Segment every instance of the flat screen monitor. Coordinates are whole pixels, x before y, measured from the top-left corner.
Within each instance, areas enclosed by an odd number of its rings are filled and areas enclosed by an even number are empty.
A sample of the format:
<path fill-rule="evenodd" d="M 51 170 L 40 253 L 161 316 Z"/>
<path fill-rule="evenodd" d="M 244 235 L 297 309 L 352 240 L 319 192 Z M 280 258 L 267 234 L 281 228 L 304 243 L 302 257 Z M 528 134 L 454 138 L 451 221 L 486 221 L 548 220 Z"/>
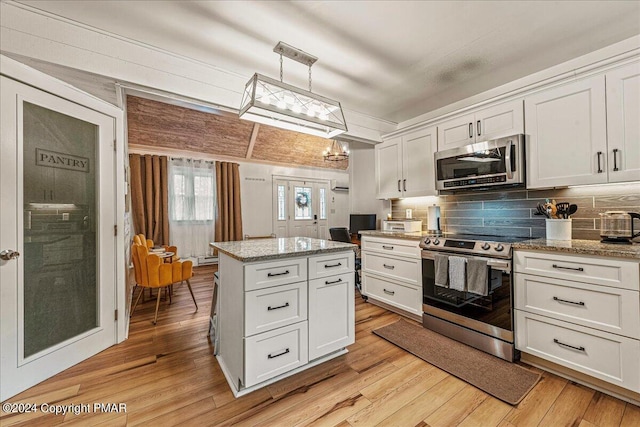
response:
<path fill-rule="evenodd" d="M 361 230 L 376 230 L 376 214 L 350 214 L 349 232 L 352 234 L 360 234 Z"/>

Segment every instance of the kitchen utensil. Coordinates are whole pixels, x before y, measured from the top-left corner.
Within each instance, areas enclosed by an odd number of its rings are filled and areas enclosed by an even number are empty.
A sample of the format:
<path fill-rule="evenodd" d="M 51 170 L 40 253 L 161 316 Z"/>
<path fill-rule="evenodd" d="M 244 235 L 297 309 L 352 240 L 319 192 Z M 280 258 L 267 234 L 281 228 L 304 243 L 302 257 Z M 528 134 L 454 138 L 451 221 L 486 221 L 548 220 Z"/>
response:
<path fill-rule="evenodd" d="M 640 236 L 640 232 L 635 233 L 633 219 L 640 219 L 640 214 L 636 213 L 620 211 L 608 211 L 600 214 L 601 218 L 601 230 L 600 234 L 602 238 L 602 243 L 611 243 L 632 244 L 631 239 Z"/>
<path fill-rule="evenodd" d="M 568 217 L 568 211 L 570 206 L 571 205 L 567 202 L 556 203 L 557 214 L 557 218 L 563 219 L 567 219 Z"/>
<path fill-rule="evenodd" d="M 548 218 L 553 219 L 551 218 L 556 218 L 557 210 L 555 203 L 553 203 L 547 202 L 549 203 L 545 203 L 544 207 Z"/>
<path fill-rule="evenodd" d="M 543 215 L 547 218 L 549 218 L 549 216 L 547 214 L 546 210 L 543 205 L 544 204 L 538 203 L 537 208 L 536 206 L 537 211 L 536 215 Z"/>
<path fill-rule="evenodd" d="M 571 204 L 569 207 L 568 214 L 569 217 L 577 212 L 578 208 L 579 207 L 575 204 Z"/>

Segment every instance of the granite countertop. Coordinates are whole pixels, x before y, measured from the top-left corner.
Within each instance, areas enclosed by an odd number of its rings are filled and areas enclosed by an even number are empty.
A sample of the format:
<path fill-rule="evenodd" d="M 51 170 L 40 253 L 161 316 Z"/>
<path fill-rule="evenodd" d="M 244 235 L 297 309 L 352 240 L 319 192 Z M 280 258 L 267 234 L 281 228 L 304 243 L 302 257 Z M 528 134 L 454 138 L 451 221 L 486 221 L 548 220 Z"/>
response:
<path fill-rule="evenodd" d="M 361 230 L 359 234 L 362 236 L 381 237 L 403 239 L 410 240 L 419 240 L 423 237 L 429 236 L 433 236 L 433 234 L 425 231 L 417 232 L 388 231 L 376 230 Z"/>
<path fill-rule="evenodd" d="M 303 237 L 291 237 L 289 238 L 277 238 L 259 239 L 225 242 L 211 242 L 210 246 L 231 257 L 243 262 L 250 262 L 279 259 L 328 253 L 337 252 L 353 249 L 357 246 L 353 244 L 326 240 Z"/>
<path fill-rule="evenodd" d="M 543 239 L 534 239 L 515 243 L 511 246 L 515 249 L 552 251 L 573 254 L 591 255 L 613 257 L 640 259 L 640 244 L 636 243 L 630 245 L 603 243 L 596 240 L 580 240 L 576 239 L 568 241 L 551 240 Z"/>

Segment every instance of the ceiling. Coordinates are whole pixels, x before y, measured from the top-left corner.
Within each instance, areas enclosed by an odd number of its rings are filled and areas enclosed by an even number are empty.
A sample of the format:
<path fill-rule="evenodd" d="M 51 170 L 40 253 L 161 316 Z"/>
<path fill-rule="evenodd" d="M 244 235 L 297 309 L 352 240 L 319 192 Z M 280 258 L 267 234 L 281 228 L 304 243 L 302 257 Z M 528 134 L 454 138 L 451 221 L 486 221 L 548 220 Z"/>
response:
<path fill-rule="evenodd" d="M 401 122 L 449 104 L 636 35 L 640 33 L 640 1 L 272 1 L 38 1 L 20 0 L 25 4 L 112 33 L 207 63 L 249 79 L 255 71 L 277 78 L 279 74 L 279 57 L 271 51 L 278 41 L 283 41 L 320 58 L 312 69 L 314 92 L 339 100 L 345 108 L 394 122 Z M 305 65 L 284 59 L 284 82 L 307 88 L 308 71 Z"/>

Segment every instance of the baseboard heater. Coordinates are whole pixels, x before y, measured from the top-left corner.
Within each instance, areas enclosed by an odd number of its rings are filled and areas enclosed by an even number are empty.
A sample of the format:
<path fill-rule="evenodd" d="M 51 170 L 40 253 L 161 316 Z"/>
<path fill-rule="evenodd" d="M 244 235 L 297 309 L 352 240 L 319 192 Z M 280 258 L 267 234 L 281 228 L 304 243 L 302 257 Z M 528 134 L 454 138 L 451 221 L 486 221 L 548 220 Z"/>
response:
<path fill-rule="evenodd" d="M 218 257 L 216 256 L 211 255 L 209 256 L 201 256 L 197 257 L 197 264 L 198 266 L 212 264 L 218 263 Z"/>

